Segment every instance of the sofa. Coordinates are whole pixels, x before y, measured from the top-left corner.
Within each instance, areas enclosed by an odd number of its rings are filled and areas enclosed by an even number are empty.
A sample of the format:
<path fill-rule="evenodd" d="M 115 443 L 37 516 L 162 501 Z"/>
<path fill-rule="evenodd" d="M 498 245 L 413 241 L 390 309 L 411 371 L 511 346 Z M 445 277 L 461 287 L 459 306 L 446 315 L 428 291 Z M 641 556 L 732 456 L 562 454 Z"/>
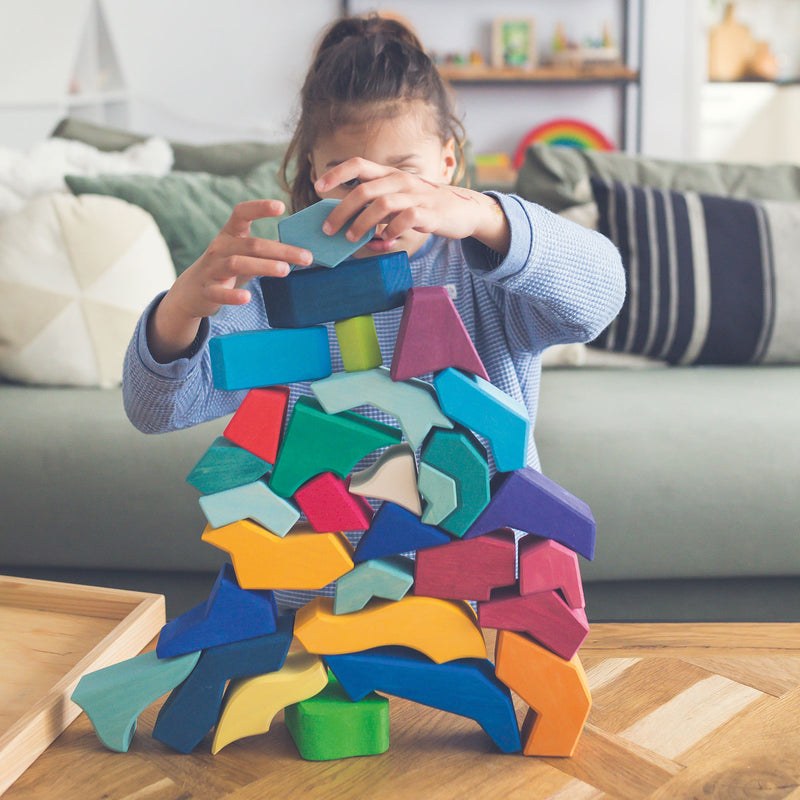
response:
<path fill-rule="evenodd" d="M 800 620 L 800 413 L 800 367 L 791 361 L 792 341 L 762 343 L 759 360 L 732 364 L 697 347 L 660 358 L 635 345 L 637 336 L 620 334 L 600 347 L 571 346 L 548 354 L 535 433 L 545 473 L 591 506 L 597 523 L 596 557 L 582 563 L 589 620 Z M 170 617 L 205 599 L 225 555 L 199 540 L 205 521 L 186 475 L 228 421 L 224 419 L 156 437 L 138 433 L 124 415 L 119 387 L 44 385 L 7 380 L 0 383 L 0 529 L 0 573 L 139 589 L 166 594 Z M 760 167 L 662 162 L 622 153 L 595 153 L 532 145 L 514 188 L 526 198 L 594 226 L 609 226 L 609 206 L 598 202 L 602 185 L 638 198 L 632 187 L 648 186 L 690 207 L 698 194 L 789 207 L 800 201 L 800 168 L 789 165 Z M 211 208 L 204 224 L 213 226 L 232 192 L 263 191 L 263 183 L 246 184 L 255 171 L 275 176 L 280 147 L 247 143 L 200 148 L 173 144 L 174 172 L 139 183 L 123 176 L 66 180 L 74 194 L 104 192 L 152 213 L 177 268 L 189 259 L 207 229 L 184 220 L 176 226 L 175 195 L 187 190 L 185 180 L 223 185 L 219 209 Z M 121 150 L 142 137 L 66 119 L 53 135 L 85 141 L 103 150 Z M 160 208 L 149 207 L 154 182 L 177 181 Z M 784 303 L 773 329 L 790 326 Z"/>

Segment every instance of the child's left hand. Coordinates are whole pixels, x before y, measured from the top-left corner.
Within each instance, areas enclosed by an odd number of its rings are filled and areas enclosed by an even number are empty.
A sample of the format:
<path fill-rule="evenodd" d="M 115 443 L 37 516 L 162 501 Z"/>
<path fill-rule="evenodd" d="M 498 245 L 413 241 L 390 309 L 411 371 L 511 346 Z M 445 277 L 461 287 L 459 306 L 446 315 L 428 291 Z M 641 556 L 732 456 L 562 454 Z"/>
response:
<path fill-rule="evenodd" d="M 332 236 L 355 216 L 346 234 L 349 240 L 356 241 L 376 225 L 387 246 L 408 230 L 456 239 L 473 237 L 505 256 L 511 236 L 508 222 L 499 203 L 489 195 L 449 184 L 437 184 L 415 174 L 371 162 L 361 158 L 351 158 L 335 166 L 320 176 L 313 187 L 320 196 L 340 196 L 344 187 L 346 193 L 323 225 L 323 232 Z"/>

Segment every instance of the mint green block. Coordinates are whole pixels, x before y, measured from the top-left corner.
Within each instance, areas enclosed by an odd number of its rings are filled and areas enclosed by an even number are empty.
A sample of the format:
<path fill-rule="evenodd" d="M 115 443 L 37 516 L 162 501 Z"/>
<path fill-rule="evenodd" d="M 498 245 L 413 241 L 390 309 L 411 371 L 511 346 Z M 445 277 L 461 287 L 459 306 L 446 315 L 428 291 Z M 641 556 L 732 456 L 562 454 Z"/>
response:
<path fill-rule="evenodd" d="M 397 601 L 406 595 L 414 581 L 414 562 L 409 558 L 401 556 L 391 556 L 385 558 L 373 559 L 359 563 L 349 572 L 338 579 L 335 589 L 334 604 L 334 614 L 346 614 L 360 610 L 374 597 Z"/>
<path fill-rule="evenodd" d="M 424 524 L 437 525 L 457 509 L 458 503 L 458 494 L 456 480 L 428 463 L 421 462 L 419 466 L 418 479 L 418 489 L 426 504 L 421 519 Z"/>
<path fill-rule="evenodd" d="M 300 512 L 293 504 L 273 492 L 264 482 L 259 480 L 248 484 L 212 494 L 203 495 L 199 499 L 199 504 L 209 523 L 215 529 L 245 519 L 253 519 L 271 532 L 281 537 L 286 535 L 300 517 Z"/>

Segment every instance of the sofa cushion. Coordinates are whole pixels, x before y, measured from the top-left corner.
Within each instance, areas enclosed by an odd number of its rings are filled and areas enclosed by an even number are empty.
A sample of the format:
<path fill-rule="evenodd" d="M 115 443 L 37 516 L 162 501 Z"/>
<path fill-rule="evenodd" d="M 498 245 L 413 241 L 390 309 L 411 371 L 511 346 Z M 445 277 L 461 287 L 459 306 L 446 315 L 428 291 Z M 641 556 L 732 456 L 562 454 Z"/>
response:
<path fill-rule="evenodd" d="M 619 316 L 592 344 L 608 350 L 645 355 L 680 364 L 800 363 L 800 271 L 795 263 L 800 247 L 800 203 L 769 201 L 753 202 L 691 192 L 675 192 L 592 178 L 591 183 L 599 211 L 599 230 L 618 245 L 626 272 L 628 292 Z"/>
<path fill-rule="evenodd" d="M 161 177 L 143 176 L 102 176 L 96 177 L 66 176 L 67 185 L 77 195 L 88 193 L 114 196 L 139 206 L 152 215 L 168 245 L 177 273 L 181 273 L 199 257 L 229 219 L 234 205 L 245 200 L 268 198 L 286 200 L 285 192 L 281 189 L 278 174 L 280 162 L 275 160 L 266 162 L 244 176 L 221 176 L 198 172 L 173 172 Z M 277 224 L 279 217 L 254 221 L 251 228 L 253 235 L 268 238 L 277 238 Z"/>
<path fill-rule="evenodd" d="M 123 355 L 140 313 L 155 294 L 169 287 L 176 277 L 168 250 L 152 218 L 141 209 L 114 198 L 87 196 L 77 198 L 65 193 L 50 193 L 32 201 L 24 209 L 0 222 L 0 377 L 24 383 L 111 387 L 121 381 Z"/>

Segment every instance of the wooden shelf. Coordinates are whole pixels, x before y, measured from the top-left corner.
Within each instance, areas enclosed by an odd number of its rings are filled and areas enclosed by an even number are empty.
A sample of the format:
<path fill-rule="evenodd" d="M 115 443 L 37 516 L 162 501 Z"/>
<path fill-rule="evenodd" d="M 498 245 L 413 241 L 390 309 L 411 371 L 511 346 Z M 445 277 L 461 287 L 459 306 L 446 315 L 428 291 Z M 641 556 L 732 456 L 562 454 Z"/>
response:
<path fill-rule="evenodd" d="M 485 66 L 457 65 L 441 65 L 440 70 L 443 77 L 453 84 L 550 83 L 558 84 L 613 83 L 633 83 L 639 80 L 639 72 L 618 64 L 609 65 L 599 64 L 582 67 L 560 66 L 551 65 L 538 67 L 532 70 L 517 68 L 496 68 Z"/>

